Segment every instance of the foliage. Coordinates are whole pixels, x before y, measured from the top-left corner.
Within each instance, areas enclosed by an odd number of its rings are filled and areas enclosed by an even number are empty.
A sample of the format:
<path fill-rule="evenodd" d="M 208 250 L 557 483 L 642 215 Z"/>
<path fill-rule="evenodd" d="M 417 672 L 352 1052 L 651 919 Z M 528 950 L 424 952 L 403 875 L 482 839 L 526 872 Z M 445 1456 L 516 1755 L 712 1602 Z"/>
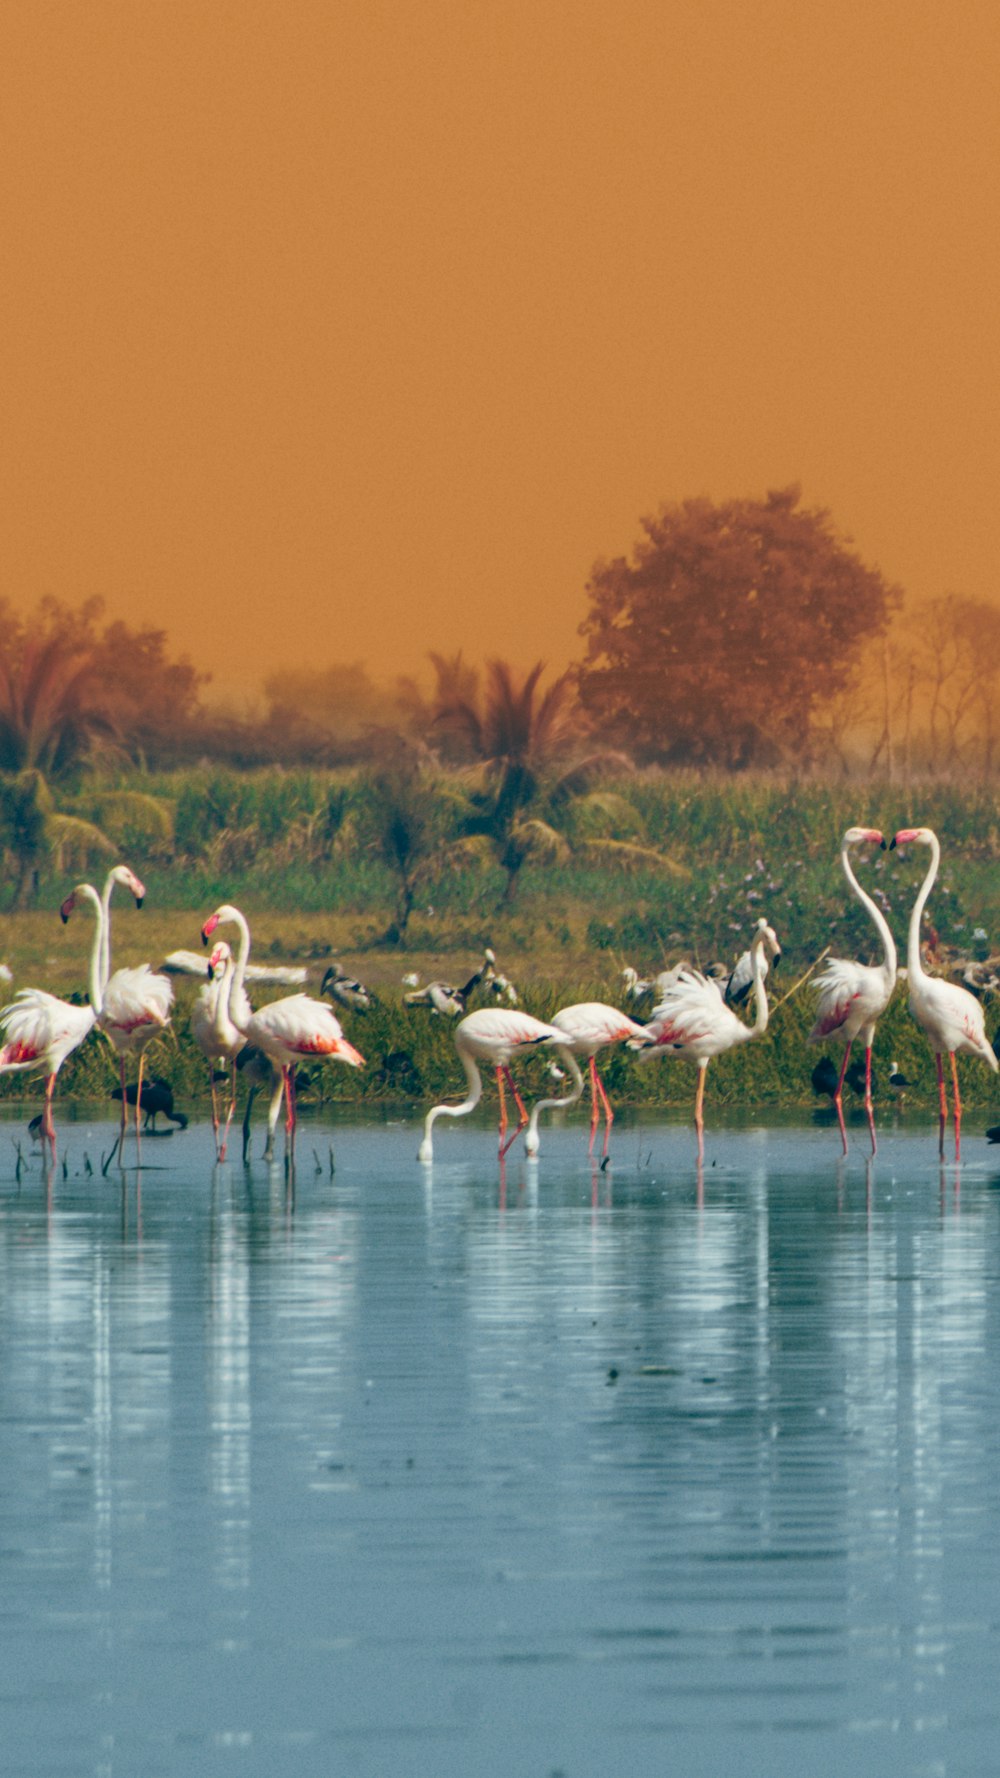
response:
<path fill-rule="evenodd" d="M 393 875 L 397 886 L 396 917 L 384 935 L 387 942 L 398 942 L 405 938 L 418 887 L 430 873 L 440 829 L 437 800 L 424 763 L 417 751 L 398 738 L 385 738 L 381 763 L 361 780 L 359 791 L 363 812 L 360 832 L 372 840 L 380 858 Z"/>
<path fill-rule="evenodd" d="M 844 687 L 859 651 L 882 634 L 900 594 L 837 537 L 827 511 L 801 508 L 798 487 L 770 492 L 764 500 L 737 499 L 717 504 L 703 497 L 664 507 L 647 520 L 631 559 L 599 560 L 587 585 L 592 607 L 581 629 L 588 646 L 579 677 L 581 703 L 592 722 L 646 759 L 720 765 L 732 769 L 807 757 L 814 709 Z"/>

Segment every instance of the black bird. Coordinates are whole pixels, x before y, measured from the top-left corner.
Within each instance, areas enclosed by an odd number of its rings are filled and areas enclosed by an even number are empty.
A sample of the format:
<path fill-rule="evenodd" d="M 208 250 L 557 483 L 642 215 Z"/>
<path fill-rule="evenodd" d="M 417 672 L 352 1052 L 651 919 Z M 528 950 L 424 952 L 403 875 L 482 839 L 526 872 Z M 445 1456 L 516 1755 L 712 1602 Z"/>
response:
<path fill-rule="evenodd" d="M 813 1090 L 818 1096 L 827 1095 L 833 1100 L 836 1093 L 839 1080 L 839 1070 L 830 1056 L 822 1056 L 812 1071 L 811 1080 Z"/>
<path fill-rule="evenodd" d="M 1000 1144 L 1000 1125 L 989 1127 L 985 1132 L 988 1143 L 993 1144 Z"/>
<path fill-rule="evenodd" d="M 890 1066 L 889 1087 L 901 1102 L 907 1091 L 913 1083 L 899 1070 L 896 1062 L 892 1061 Z"/>
<path fill-rule="evenodd" d="M 188 1118 L 184 1113 L 174 1110 L 172 1085 L 161 1077 L 143 1080 L 139 1108 L 144 1116 L 144 1128 L 155 1134 L 169 1134 L 173 1132 L 157 1132 L 155 1121 L 157 1116 L 162 1115 L 178 1125 L 182 1130 L 188 1126 Z M 139 1083 L 130 1083 L 125 1088 L 126 1102 L 135 1107 Z M 111 1097 L 121 1102 L 122 1090 L 119 1086 L 113 1089 Z"/>
<path fill-rule="evenodd" d="M 863 1058 L 859 1058 L 848 1068 L 845 1078 L 854 1092 L 863 1098 L 866 1088 L 866 1078 L 865 1063 Z M 876 1075 L 873 1067 L 871 1079 L 873 1095 L 876 1090 Z"/>

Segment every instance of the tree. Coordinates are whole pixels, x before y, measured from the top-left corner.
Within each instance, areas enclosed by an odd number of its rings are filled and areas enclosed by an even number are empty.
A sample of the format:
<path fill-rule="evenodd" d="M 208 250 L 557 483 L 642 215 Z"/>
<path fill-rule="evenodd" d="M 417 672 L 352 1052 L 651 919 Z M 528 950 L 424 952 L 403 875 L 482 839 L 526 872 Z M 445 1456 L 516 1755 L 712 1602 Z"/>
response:
<path fill-rule="evenodd" d="M 441 703 L 435 714 L 435 731 L 455 750 L 480 764 L 483 783 L 470 794 L 471 811 L 464 823 L 465 835 L 484 839 L 506 875 L 504 901 L 511 900 L 523 864 L 532 853 L 556 858 L 570 849 L 559 829 L 568 804 L 582 792 L 599 770 L 626 764 L 621 755 L 587 751 L 580 745 L 585 733 L 577 707 L 572 674 L 566 672 L 540 691 L 544 662 L 539 662 L 520 679 L 509 663 L 494 659 L 487 663 L 484 691 L 472 680 L 472 694 Z"/>
<path fill-rule="evenodd" d="M 423 758 L 400 737 L 383 733 L 378 740 L 381 759 L 360 785 L 364 827 L 371 835 L 378 853 L 397 881 L 397 916 L 383 936 L 384 943 L 404 942 L 417 891 L 432 868 L 439 827 L 434 789 L 427 776 Z"/>
<path fill-rule="evenodd" d="M 587 586 L 592 606 L 581 628 L 588 648 L 577 678 L 583 710 L 607 735 L 647 759 L 745 767 L 808 754 L 813 708 L 845 688 L 859 653 L 882 635 L 901 594 L 838 537 L 826 510 L 801 508 L 798 487 L 769 492 L 764 500 L 738 499 L 716 504 L 705 497 L 665 506 L 647 520 L 631 558 L 597 561 Z"/>

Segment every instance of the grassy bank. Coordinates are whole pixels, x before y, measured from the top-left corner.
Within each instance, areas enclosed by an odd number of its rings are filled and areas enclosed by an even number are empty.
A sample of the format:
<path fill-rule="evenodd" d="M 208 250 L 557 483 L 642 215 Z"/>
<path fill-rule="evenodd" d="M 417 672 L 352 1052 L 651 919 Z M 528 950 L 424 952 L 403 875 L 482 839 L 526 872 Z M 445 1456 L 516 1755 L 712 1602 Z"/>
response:
<path fill-rule="evenodd" d="M 422 891 L 404 948 L 379 943 L 394 908 L 391 872 L 351 834 L 351 776 L 313 773 L 228 774 L 206 771 L 150 780 L 146 788 L 169 805 L 174 838 L 154 844 L 138 830 L 121 833 L 121 852 L 147 881 L 147 907 L 115 909 L 115 962 L 156 961 L 175 947 L 197 947 L 200 922 L 221 899 L 236 900 L 252 919 L 256 958 L 309 961 L 318 973 L 332 954 L 374 988 L 381 1003 L 366 1015 L 345 1014 L 343 1023 L 370 1063 L 363 1074 L 328 1066 L 311 1068 L 316 1099 L 393 1099 L 416 1104 L 463 1090 L 449 1023 L 401 1006 L 403 972 L 461 980 L 489 942 L 530 1010 L 543 1017 L 574 999 L 621 1000 L 621 968 L 628 962 L 646 974 L 686 954 L 701 964 L 735 958 L 762 913 L 776 926 L 786 953 L 774 986 L 777 1000 L 823 950 L 875 961 L 874 934 L 866 914 L 848 895 L 837 861 L 840 834 L 852 820 L 872 820 L 890 834 L 906 821 L 933 824 L 941 836 L 945 862 L 928 910 L 945 951 L 973 956 L 1000 950 L 1000 817 L 992 795 L 933 784 L 911 792 L 743 780 L 708 782 L 651 772 L 615 780 L 602 831 L 660 851 L 684 869 L 681 876 L 648 859 L 627 868 L 599 867 L 577 852 L 559 866 L 526 864 L 513 904 L 501 909 L 502 872 L 484 863 L 441 871 Z M 810 1073 L 818 1053 L 805 1045 L 813 1004 L 808 987 L 776 1011 L 766 1037 L 711 1065 L 707 1103 L 812 1104 Z M 33 982 L 65 995 L 84 991 L 89 930 L 82 915 L 62 929 L 56 909 L 82 864 L 43 879 L 34 911 L 4 917 L 0 953 L 14 970 L 15 987 Z M 693 1070 L 676 1061 L 643 1065 L 624 1054 L 607 1059 L 608 1086 L 621 1103 L 686 1105 L 694 1089 Z M 903 951 L 910 907 L 926 865 L 926 854 L 914 847 L 909 856 L 874 854 L 858 872 L 883 906 Z M 908 1015 L 902 986 L 877 1036 L 876 1069 L 885 1076 L 893 1059 L 915 1083 L 914 1100 L 933 1101 L 933 1063 Z M 196 986 L 180 984 L 173 1035 L 151 1053 L 150 1066 L 172 1080 L 181 1103 L 205 1094 L 205 1067 L 188 1034 L 184 1007 Z M 107 1046 L 93 1038 L 60 1076 L 60 1093 L 102 1098 L 117 1078 Z M 971 1059 L 960 1066 L 969 1105 L 990 1106 L 1000 1099 L 988 1069 Z M 32 1083 L 6 1076 L 0 1097 L 38 1098 Z M 543 1064 L 525 1064 L 531 1091 L 541 1084 Z M 986 1003 L 987 1029 L 994 1033 L 1000 1010 Z M 99 879 L 105 864 L 92 859 L 88 873 Z"/>

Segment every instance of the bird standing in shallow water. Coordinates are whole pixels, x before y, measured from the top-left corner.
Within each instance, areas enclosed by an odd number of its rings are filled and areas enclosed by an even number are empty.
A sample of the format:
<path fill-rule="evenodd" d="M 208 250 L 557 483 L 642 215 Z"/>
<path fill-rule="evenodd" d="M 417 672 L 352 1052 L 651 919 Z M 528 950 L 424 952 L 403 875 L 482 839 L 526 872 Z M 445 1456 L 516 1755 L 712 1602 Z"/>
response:
<path fill-rule="evenodd" d="M 565 1034 L 553 1025 L 544 1023 L 519 1010 L 489 1007 L 477 1010 L 459 1021 L 455 1031 L 455 1045 L 469 1085 L 468 1097 L 457 1105 L 439 1104 L 427 1113 L 419 1156 L 420 1162 L 429 1163 L 433 1160 L 433 1125 L 440 1116 L 455 1118 L 470 1114 L 481 1100 L 483 1084 L 477 1063 L 491 1064 L 495 1069 L 500 1104 L 499 1153 L 502 1160 L 520 1130 L 528 1125 L 529 1117 L 510 1070 L 511 1059 L 517 1054 L 541 1046 L 565 1043 Z M 506 1140 L 507 1120 L 504 1087 L 505 1081 L 517 1105 L 519 1120 L 512 1136 Z"/>
<path fill-rule="evenodd" d="M 750 947 L 756 1015 L 753 1026 L 746 1026 L 724 1002 L 717 983 L 696 971 L 682 973 L 643 1029 L 645 1037 L 655 1039 L 648 1055 L 678 1053 L 698 1063 L 699 1073 L 695 1104 L 695 1120 L 699 1162 L 704 1158 L 703 1102 L 706 1070 L 710 1059 L 765 1032 L 768 1021 L 768 1005 L 763 979 L 763 953 L 773 929 L 761 918 Z M 638 1042 L 628 1047 L 643 1048 Z"/>
<path fill-rule="evenodd" d="M 840 855 L 842 868 L 850 890 L 869 912 L 883 945 L 883 964 L 871 966 L 847 959 L 831 958 L 815 981 L 819 994 L 815 1022 L 807 1040 L 812 1043 L 833 1040 L 846 1044 L 834 1099 L 844 1155 L 848 1147 L 842 1107 L 842 1091 L 853 1041 L 860 1036 L 865 1048 L 865 1104 L 873 1156 L 877 1146 L 871 1091 L 871 1052 L 876 1022 L 888 1005 L 896 982 L 897 960 L 895 943 L 883 913 L 863 889 L 852 871 L 849 854 L 851 846 L 869 842 L 885 849 L 885 841 L 880 831 L 853 825 L 843 836 Z"/>
<path fill-rule="evenodd" d="M 940 864 L 940 844 L 934 831 L 925 827 L 899 830 L 890 844 L 894 848 L 913 842 L 930 848 L 931 863 L 912 909 L 908 932 L 907 962 L 910 1012 L 927 1036 L 934 1050 L 939 1092 L 939 1153 L 943 1159 L 948 1107 L 942 1060 L 943 1053 L 949 1053 L 953 1088 L 956 1160 L 960 1160 L 961 1105 L 955 1052 L 978 1055 L 997 1073 L 1000 1066 L 986 1035 L 982 1004 L 968 990 L 926 973 L 920 951 L 920 924 L 924 908 Z"/>
<path fill-rule="evenodd" d="M 564 1034 L 560 1049 L 567 1059 L 574 1057 L 588 1060 L 591 1088 L 591 1114 L 589 1152 L 593 1152 L 597 1127 L 603 1107 L 605 1128 L 602 1158 L 607 1158 L 610 1131 L 614 1115 L 596 1066 L 596 1056 L 600 1049 L 632 1040 L 641 1048 L 655 1043 L 643 1027 L 615 1008 L 603 1003 L 591 1002 L 574 1004 L 557 1012 L 550 1023 Z M 533 1107 L 525 1140 L 528 1155 L 537 1154 L 539 1148 L 538 1117 L 541 1110 L 571 1105 L 582 1096 L 584 1082 L 578 1067 L 574 1067 L 574 1087 L 566 1097 L 540 1101 Z"/>

